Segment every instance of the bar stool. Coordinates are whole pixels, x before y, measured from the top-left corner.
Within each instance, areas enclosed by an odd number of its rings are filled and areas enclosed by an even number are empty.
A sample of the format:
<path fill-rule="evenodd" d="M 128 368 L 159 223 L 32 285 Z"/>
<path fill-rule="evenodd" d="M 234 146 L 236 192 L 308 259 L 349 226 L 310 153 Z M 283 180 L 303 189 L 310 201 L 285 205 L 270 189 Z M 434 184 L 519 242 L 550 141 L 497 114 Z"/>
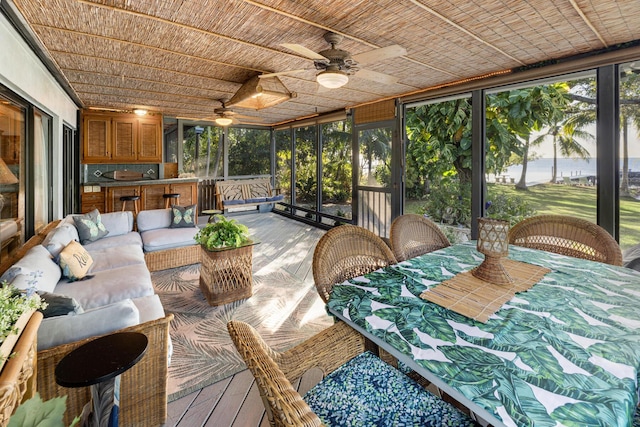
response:
<path fill-rule="evenodd" d="M 175 199 L 173 203 L 173 204 L 177 205 L 180 194 L 176 193 L 167 193 L 162 195 L 165 200 L 165 209 L 170 207 L 171 203 L 171 199 Z"/>
<path fill-rule="evenodd" d="M 137 195 L 132 195 L 130 196 L 122 196 L 121 195 L 120 200 L 122 203 L 122 211 L 125 211 L 126 209 L 127 202 L 132 201 L 134 205 L 134 209 L 135 215 L 137 215 L 139 211 L 138 205 L 138 201 L 141 197 Z"/>

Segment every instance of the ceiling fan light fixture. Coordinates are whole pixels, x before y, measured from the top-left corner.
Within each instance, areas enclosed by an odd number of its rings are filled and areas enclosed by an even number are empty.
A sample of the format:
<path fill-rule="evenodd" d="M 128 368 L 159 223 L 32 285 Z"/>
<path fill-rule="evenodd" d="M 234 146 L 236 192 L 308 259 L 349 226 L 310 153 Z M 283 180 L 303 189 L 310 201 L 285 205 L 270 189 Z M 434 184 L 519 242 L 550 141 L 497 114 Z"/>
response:
<path fill-rule="evenodd" d="M 215 119 L 215 123 L 220 126 L 228 126 L 232 123 L 232 119 L 227 117 L 219 117 Z"/>
<path fill-rule="evenodd" d="M 338 88 L 344 86 L 349 80 L 348 76 L 345 72 L 337 70 L 325 70 L 318 74 L 316 78 L 318 83 L 323 86 L 327 88 L 332 89 Z"/>

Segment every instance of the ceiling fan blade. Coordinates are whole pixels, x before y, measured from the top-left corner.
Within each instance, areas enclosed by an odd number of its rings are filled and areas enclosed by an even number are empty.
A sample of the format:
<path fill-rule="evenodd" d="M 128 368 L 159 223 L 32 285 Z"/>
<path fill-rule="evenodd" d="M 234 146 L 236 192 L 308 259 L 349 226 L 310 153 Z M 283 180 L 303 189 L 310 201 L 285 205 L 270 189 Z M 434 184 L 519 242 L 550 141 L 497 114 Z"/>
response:
<path fill-rule="evenodd" d="M 269 73 L 258 75 L 259 78 L 265 78 L 276 77 L 282 75 L 287 75 L 301 72 L 306 71 L 308 71 L 308 69 L 299 69 L 295 70 L 291 70 L 279 72 Z"/>
<path fill-rule="evenodd" d="M 407 53 L 406 49 L 399 45 L 393 45 L 377 49 L 366 52 L 360 54 L 352 55 L 352 59 L 356 61 L 359 64 L 365 64 L 373 62 L 380 61 L 387 59 L 406 55 Z"/>
<path fill-rule="evenodd" d="M 280 45 L 285 47 L 301 55 L 313 60 L 327 60 L 327 58 L 301 45 L 297 44 L 284 43 Z"/>
<path fill-rule="evenodd" d="M 355 75 L 362 78 L 373 81 L 385 84 L 393 84 L 397 83 L 399 79 L 397 77 L 364 69 L 360 69 Z"/>

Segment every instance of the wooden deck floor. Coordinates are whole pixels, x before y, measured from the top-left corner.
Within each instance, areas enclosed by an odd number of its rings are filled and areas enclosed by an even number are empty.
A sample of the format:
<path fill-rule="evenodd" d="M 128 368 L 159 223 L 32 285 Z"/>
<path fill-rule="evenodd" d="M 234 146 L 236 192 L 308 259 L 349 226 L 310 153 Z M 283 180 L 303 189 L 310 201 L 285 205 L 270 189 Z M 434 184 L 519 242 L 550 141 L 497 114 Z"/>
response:
<path fill-rule="evenodd" d="M 247 427 L 268 426 L 263 405 L 251 373 L 247 370 L 169 403 L 166 427 L 195 427 L 199 426 L 218 427 Z M 318 240 L 325 231 L 272 213 L 229 216 L 250 227 L 251 233 L 263 243 L 254 247 L 253 270 L 257 271 L 263 266 L 278 259 L 287 260 L 286 273 L 293 275 L 306 282 L 313 282 L 311 267 L 314 248 Z M 304 393 L 319 379 L 310 374 L 299 385 L 299 390 Z M 292 264 L 291 259 L 297 259 L 298 263 Z"/>

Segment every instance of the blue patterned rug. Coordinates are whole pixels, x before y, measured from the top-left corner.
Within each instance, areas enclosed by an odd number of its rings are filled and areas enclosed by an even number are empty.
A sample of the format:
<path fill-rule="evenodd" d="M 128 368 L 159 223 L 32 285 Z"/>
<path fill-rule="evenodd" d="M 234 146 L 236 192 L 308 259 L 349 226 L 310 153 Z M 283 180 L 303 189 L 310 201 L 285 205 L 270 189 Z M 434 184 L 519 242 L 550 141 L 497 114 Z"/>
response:
<path fill-rule="evenodd" d="M 199 288 L 199 264 L 152 273 L 152 280 L 166 312 L 174 314 L 175 318 L 169 327 L 173 346 L 173 351 L 168 380 L 168 398 L 170 402 L 246 369 L 227 332 L 226 323 L 232 319 L 242 320 L 255 327 L 268 344 L 281 351 L 289 348 L 331 325 L 333 321 L 327 316 L 322 302 L 311 283 L 304 283 L 280 268 L 268 265 L 254 272 L 253 297 L 217 307 L 208 306 Z"/>

